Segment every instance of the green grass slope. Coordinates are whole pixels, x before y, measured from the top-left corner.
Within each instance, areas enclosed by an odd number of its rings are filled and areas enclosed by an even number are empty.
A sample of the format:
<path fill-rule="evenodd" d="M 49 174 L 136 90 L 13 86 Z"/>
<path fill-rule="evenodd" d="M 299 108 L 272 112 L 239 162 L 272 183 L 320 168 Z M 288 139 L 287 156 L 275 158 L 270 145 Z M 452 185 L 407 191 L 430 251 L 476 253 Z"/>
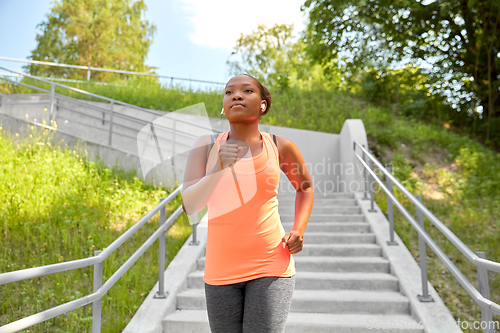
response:
<path fill-rule="evenodd" d="M 49 131 L 32 128 L 31 137 L 24 140 L 11 136 L 4 130 L 0 130 L 0 242 L 0 273 L 90 257 L 97 250 L 102 250 L 159 203 L 160 198 L 168 196 L 169 191 L 145 184 L 131 173 L 104 168 L 102 163 L 89 161 L 81 152 L 62 148 L 51 143 Z M 0 286 L 0 326 L 92 293 L 93 266 Z M 158 244 L 157 240 L 102 299 L 102 332 L 121 332 L 157 281 L 158 275 Z M 29 328 L 25 332 L 91 332 L 92 306 L 88 305 Z M 159 213 L 104 261 L 103 283 L 145 242 L 158 226 Z M 182 214 L 166 234 L 166 265 L 170 262 L 190 235 L 192 229 L 186 215 Z M 167 218 L 181 203 L 179 197 L 167 207 Z"/>

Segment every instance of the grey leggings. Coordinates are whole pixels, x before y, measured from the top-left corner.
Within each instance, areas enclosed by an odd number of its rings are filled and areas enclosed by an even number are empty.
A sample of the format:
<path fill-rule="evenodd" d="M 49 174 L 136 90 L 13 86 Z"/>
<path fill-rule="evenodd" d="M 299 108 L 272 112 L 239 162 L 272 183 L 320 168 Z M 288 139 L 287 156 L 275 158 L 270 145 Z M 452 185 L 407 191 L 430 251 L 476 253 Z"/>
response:
<path fill-rule="evenodd" d="M 264 277 L 227 285 L 212 285 L 205 283 L 205 294 L 210 328 L 212 333 L 280 333 L 284 332 L 295 286 L 295 275 L 288 277 Z"/>

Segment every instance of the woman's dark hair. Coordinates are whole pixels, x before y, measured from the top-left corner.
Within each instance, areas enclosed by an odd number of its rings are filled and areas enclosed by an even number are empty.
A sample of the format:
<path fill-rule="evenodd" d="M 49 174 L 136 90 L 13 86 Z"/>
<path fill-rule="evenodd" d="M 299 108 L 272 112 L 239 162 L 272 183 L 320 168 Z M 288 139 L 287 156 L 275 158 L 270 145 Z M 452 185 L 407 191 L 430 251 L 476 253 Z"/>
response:
<path fill-rule="evenodd" d="M 259 82 L 256 78 L 251 75 L 243 73 L 239 75 L 245 75 L 250 77 L 255 80 L 260 91 L 261 97 L 261 99 L 266 100 L 267 104 L 267 108 L 266 108 L 265 112 L 261 113 L 261 116 L 266 115 L 270 109 L 272 100 L 271 98 L 271 94 L 267 88 Z"/>

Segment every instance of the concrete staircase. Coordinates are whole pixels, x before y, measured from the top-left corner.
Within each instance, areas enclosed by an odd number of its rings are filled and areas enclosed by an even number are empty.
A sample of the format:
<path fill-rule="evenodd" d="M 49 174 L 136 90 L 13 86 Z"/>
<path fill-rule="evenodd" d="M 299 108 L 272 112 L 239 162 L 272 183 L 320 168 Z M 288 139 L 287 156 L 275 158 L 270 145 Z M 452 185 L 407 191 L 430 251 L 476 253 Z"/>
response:
<path fill-rule="evenodd" d="M 391 274 L 389 261 L 382 256 L 382 249 L 376 242 L 376 238 L 357 204 L 353 194 L 339 193 L 340 194 L 316 195 L 312 213 L 305 232 L 303 250 L 294 256 L 296 267 L 296 284 L 286 328 L 286 333 L 305 332 L 371 332 L 375 329 L 379 332 L 424 333 L 424 328 L 410 315 L 410 300 L 399 292 L 399 280 Z M 188 275 L 187 289 L 177 295 L 177 310 L 163 319 L 163 332 L 210 332 L 206 308 L 203 279 L 205 257 L 197 260 L 197 270 Z M 295 195 L 278 194 L 280 216 L 286 233 L 293 229 Z"/>

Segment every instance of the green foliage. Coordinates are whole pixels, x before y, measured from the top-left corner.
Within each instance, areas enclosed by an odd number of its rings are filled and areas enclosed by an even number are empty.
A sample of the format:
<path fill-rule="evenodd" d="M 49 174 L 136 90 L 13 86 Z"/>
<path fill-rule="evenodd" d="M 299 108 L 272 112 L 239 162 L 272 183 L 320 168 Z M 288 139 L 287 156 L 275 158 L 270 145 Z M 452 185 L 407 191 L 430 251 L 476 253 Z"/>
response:
<path fill-rule="evenodd" d="M 446 119 L 445 114 L 449 113 L 450 107 L 444 103 L 444 97 L 436 93 L 431 94 L 425 86 L 430 79 L 428 75 L 423 72 L 421 68 L 409 65 L 404 68 L 397 70 L 386 70 L 381 73 L 372 68 L 360 74 L 358 83 L 353 85 L 357 94 L 363 99 L 377 104 L 391 106 L 401 115 L 418 119 L 428 119 L 437 120 Z"/>
<path fill-rule="evenodd" d="M 30 137 L 22 140 L 4 131 L 0 129 L 0 172 L 3 180 L 0 185 L 0 272 L 5 272 L 91 257 L 95 250 L 102 250 L 111 243 L 168 195 L 171 191 L 145 184 L 135 176 L 135 170 L 128 172 L 106 168 L 101 161 L 91 162 L 80 149 L 68 150 L 53 141 L 53 132 L 32 128 Z M 93 266 L 5 285 L 0 288 L 0 326 L 58 305 L 92 293 Z M 158 279 L 158 242 L 152 245 L 103 298 L 102 332 L 121 332 L 134 314 Z M 91 328 L 92 307 L 88 305 L 29 328 L 28 332 L 89 332 Z M 104 262 L 103 283 L 148 239 L 158 226 L 158 213 Z M 182 214 L 166 233 L 166 264 L 168 265 L 189 236 L 192 230 L 186 215 Z M 167 219 L 181 203 L 178 198 L 166 207 Z"/>
<path fill-rule="evenodd" d="M 292 87 L 298 87 L 304 89 L 331 89 L 340 85 L 340 77 L 336 76 L 325 77 L 322 67 L 311 62 L 305 53 L 305 43 L 299 39 L 295 41 L 295 37 L 292 35 L 293 25 L 277 24 L 269 28 L 264 24 L 259 24 L 257 30 L 247 35 L 242 34 L 236 43 L 235 50 L 242 58 L 242 64 L 237 61 L 229 62 L 232 74 L 247 73 L 255 77 L 266 86 L 281 89 Z"/>
<path fill-rule="evenodd" d="M 142 18 L 147 8 L 143 0 L 136 1 L 128 0 L 87 0 L 81 1 L 57 0 L 54 4 L 46 20 L 38 25 L 42 32 L 36 36 L 37 46 L 32 52 L 30 58 L 36 60 L 56 62 L 76 65 L 144 72 L 152 69 L 144 64 L 156 27 Z M 37 75 L 54 75 L 80 79 L 87 77 L 87 71 L 67 68 L 37 65 L 27 65 L 30 74 Z M 92 78 L 107 81 L 118 75 L 105 72 L 92 72 Z"/>
<path fill-rule="evenodd" d="M 370 1 L 351 1 L 307 0 L 301 9 L 309 8 L 309 24 L 304 36 L 307 52 L 314 62 L 322 65 L 328 73 L 340 71 L 346 74 L 349 83 L 355 82 L 357 75 L 371 68 L 381 73 L 386 72 L 388 68 L 405 58 L 412 64 L 417 64 L 423 60 L 433 64 L 432 70 L 426 70 L 428 78 L 424 88 L 415 91 L 436 92 L 443 96 L 450 94 L 448 101 L 453 109 L 453 114 L 444 114 L 458 124 L 470 126 L 474 118 L 480 118 L 478 106 L 482 106 L 487 112 L 483 112 L 481 120 L 485 125 L 485 136 L 487 141 L 495 131 L 493 125 L 497 123 L 490 119 L 500 117 L 499 81 L 497 75 L 500 64 L 500 0 L 486 0 L 470 1 L 465 4 L 450 0 L 435 1 L 427 5 L 417 1 L 376 0 Z M 410 107 L 419 114 L 421 108 L 427 108 L 423 99 L 418 98 Z M 336 62 L 341 59 L 345 65 L 339 67 Z M 349 53 L 352 57 L 344 57 L 345 52 Z"/>

